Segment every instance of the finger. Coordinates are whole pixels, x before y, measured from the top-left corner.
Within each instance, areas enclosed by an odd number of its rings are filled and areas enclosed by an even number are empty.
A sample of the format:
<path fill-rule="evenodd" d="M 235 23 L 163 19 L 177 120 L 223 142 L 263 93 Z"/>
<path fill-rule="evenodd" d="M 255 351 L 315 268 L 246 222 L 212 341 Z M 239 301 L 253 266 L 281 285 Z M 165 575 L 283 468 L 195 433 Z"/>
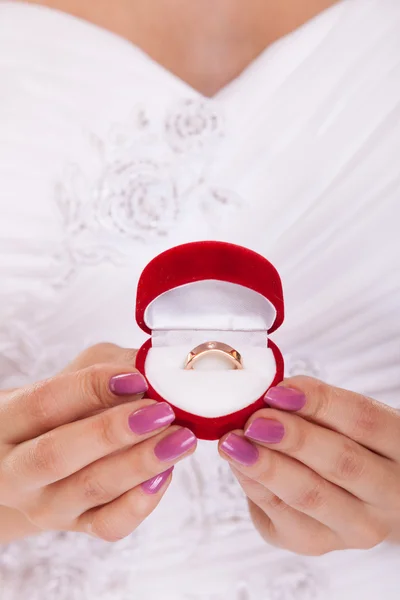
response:
<path fill-rule="evenodd" d="M 0 439 L 6 443 L 17 444 L 36 437 L 69 422 L 82 418 L 97 411 L 106 409 L 141 396 L 147 391 L 147 384 L 143 376 L 129 366 L 103 364 L 93 366 L 75 373 L 63 374 L 37 384 L 19 389 L 5 396 L 0 404 Z"/>
<path fill-rule="evenodd" d="M 195 448 L 195 438 L 189 430 L 175 427 L 171 427 L 166 431 L 131 448 L 109 456 L 100 460 L 69 477 L 45 488 L 38 499 L 37 504 L 45 508 L 47 514 L 62 514 L 67 523 L 75 519 L 81 514 L 92 508 L 109 503 L 133 488 L 150 480 L 192 453 Z M 174 447 L 172 458 L 161 460 L 158 456 L 160 444 L 168 443 Z"/>
<path fill-rule="evenodd" d="M 372 523 L 369 512 L 365 504 L 344 490 L 327 481 L 304 465 L 289 457 L 264 447 L 254 445 L 235 433 L 231 433 L 220 442 L 220 454 L 233 463 L 235 468 L 271 491 L 285 503 L 296 510 L 310 516 L 334 531 L 347 543 L 356 543 L 358 548 L 371 547 L 382 541 L 382 532 Z"/>
<path fill-rule="evenodd" d="M 255 442 L 292 457 L 306 465 L 325 479 L 345 489 L 365 502 L 378 507 L 386 507 L 389 511 L 398 508 L 400 495 L 400 477 L 398 477 L 398 467 L 389 459 L 379 456 L 341 434 L 306 420 L 299 416 L 272 409 L 263 409 L 252 416 L 245 428 L 245 436 Z"/>
<path fill-rule="evenodd" d="M 249 505 L 251 516 L 257 528 L 265 540 L 270 543 L 295 553 L 314 556 L 326 553 L 343 547 L 343 542 L 335 532 L 309 516 L 290 507 L 271 491 L 239 471 L 235 467 L 231 467 L 233 472 L 246 495 L 250 500 Z"/>
<path fill-rule="evenodd" d="M 132 533 L 152 512 L 156 508 L 171 482 L 172 473 L 169 469 L 144 486 L 140 486 L 129 491 L 114 501 L 102 507 L 90 510 L 78 518 L 74 526 L 74 530 L 86 533 L 110 542 L 115 542 L 120 540 Z"/>
<path fill-rule="evenodd" d="M 395 460 L 400 460 L 400 413 L 388 406 L 361 395 L 328 385 L 318 380 L 307 377 L 299 376 L 286 380 L 283 384 L 268 391 L 265 399 L 269 406 L 283 410 L 297 410 L 300 415 L 312 421 L 341 433 L 349 438 L 382 455 Z"/>
<path fill-rule="evenodd" d="M 99 343 L 86 349 L 81 353 L 63 369 L 62 373 L 69 373 L 84 369 L 97 364 L 104 364 L 108 363 L 121 364 L 127 366 L 135 367 L 137 349 L 124 348 L 111 343 Z"/>
<path fill-rule="evenodd" d="M 159 403 L 149 400 L 142 400 L 113 408 L 92 417 L 63 426 L 28 442 L 19 445 L 3 460 L 2 467 L 4 480 L 23 481 L 26 488 L 37 489 L 65 478 L 103 457 L 127 447 L 132 447 L 170 425 L 175 418 L 174 412 L 167 403 Z"/>

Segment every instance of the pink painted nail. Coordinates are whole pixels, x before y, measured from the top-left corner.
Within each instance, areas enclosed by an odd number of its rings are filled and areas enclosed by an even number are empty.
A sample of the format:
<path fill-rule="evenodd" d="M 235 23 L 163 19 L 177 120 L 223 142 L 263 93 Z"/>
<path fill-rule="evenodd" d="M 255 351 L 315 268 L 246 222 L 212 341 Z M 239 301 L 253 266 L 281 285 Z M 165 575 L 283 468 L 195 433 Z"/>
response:
<path fill-rule="evenodd" d="M 265 395 L 264 400 L 269 406 L 284 410 L 293 411 L 297 411 L 303 408 L 306 402 L 306 397 L 301 391 L 294 389 L 281 386 L 270 388 Z"/>
<path fill-rule="evenodd" d="M 175 420 L 175 415 L 173 409 L 165 402 L 153 404 L 142 408 L 132 413 L 129 418 L 129 426 L 132 431 L 137 434 L 140 435 L 146 434 L 157 430 L 170 424 Z"/>
<path fill-rule="evenodd" d="M 258 449 L 252 444 L 243 438 L 231 432 L 221 444 L 222 450 L 232 459 L 245 466 L 251 466 L 256 463 L 259 457 Z"/>
<path fill-rule="evenodd" d="M 155 454 L 160 461 L 165 462 L 169 462 L 175 460 L 183 455 L 196 445 L 197 439 L 193 433 L 188 429 L 182 428 L 175 431 L 162 439 L 156 446 L 154 450 Z"/>
<path fill-rule="evenodd" d="M 144 492 L 148 494 L 153 495 L 157 493 L 161 489 L 168 479 L 174 468 L 172 465 L 169 469 L 142 483 L 141 486 Z"/>
<path fill-rule="evenodd" d="M 139 373 L 127 373 L 123 374 L 114 376 L 110 379 L 109 386 L 111 392 L 118 396 L 142 394 L 148 390 L 148 386 L 146 381 L 144 377 Z"/>
<path fill-rule="evenodd" d="M 245 431 L 245 436 L 255 441 L 265 443 L 273 444 L 281 442 L 284 436 L 285 432 L 284 426 L 279 421 L 272 419 L 257 418 L 249 425 Z"/>

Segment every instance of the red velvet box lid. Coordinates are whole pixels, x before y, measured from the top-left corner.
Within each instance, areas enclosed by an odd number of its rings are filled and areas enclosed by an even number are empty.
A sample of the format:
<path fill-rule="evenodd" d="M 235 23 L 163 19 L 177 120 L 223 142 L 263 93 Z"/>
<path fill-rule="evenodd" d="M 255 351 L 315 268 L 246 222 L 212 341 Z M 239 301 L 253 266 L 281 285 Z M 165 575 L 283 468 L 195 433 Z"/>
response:
<path fill-rule="evenodd" d="M 193 282 L 203 280 L 213 280 L 226 281 L 244 286 L 257 292 L 269 300 L 274 306 L 276 310 L 276 318 L 268 332 L 271 333 L 280 327 L 284 319 L 284 306 L 282 285 L 280 277 L 275 267 L 264 257 L 253 251 L 237 245 L 213 241 L 203 241 L 181 245 L 170 249 L 155 257 L 145 268 L 138 282 L 136 310 L 136 319 L 141 329 L 150 334 L 152 333 L 145 321 L 145 312 L 150 303 L 163 293 L 174 288 Z"/>

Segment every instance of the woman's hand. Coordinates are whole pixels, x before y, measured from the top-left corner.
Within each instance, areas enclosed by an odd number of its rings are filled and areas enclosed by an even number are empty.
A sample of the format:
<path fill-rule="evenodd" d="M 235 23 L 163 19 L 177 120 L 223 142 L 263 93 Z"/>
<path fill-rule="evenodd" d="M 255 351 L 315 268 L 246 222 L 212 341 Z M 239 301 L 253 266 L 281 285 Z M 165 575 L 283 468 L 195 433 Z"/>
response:
<path fill-rule="evenodd" d="M 349 548 L 368 549 L 396 534 L 400 528 L 400 414 L 389 407 L 363 396 L 330 386 L 308 377 L 296 377 L 267 392 L 266 403 L 273 408 L 266 408 L 253 415 L 243 431 L 232 432 L 220 441 L 220 455 L 230 462 L 232 469 L 248 498 L 254 523 L 266 540 L 300 554 L 319 555 L 333 550 Z"/>
<path fill-rule="evenodd" d="M 109 541 L 115 541 L 128 535 L 153 511 L 170 483 L 173 464 L 193 451 L 196 445 L 196 438 L 189 430 L 171 425 L 175 417 L 168 404 L 141 399 L 147 388 L 145 380 L 133 367 L 135 353 L 109 344 L 96 346 L 82 354 L 61 374 L 51 379 L 23 388 L 0 393 L 0 505 L 21 511 L 38 530 L 69 530 L 85 532 Z"/>

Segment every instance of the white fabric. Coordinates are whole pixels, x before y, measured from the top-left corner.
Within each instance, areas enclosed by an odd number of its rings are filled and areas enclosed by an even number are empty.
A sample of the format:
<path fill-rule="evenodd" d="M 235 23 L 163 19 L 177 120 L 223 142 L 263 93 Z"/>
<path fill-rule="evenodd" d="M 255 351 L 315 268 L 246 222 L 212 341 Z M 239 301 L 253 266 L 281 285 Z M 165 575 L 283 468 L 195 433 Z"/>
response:
<path fill-rule="evenodd" d="M 266 348 L 267 334 L 266 330 L 258 331 L 204 330 L 155 330 L 152 334 L 152 347 L 159 347 L 183 345 L 190 350 L 206 341 L 215 340 L 218 336 L 218 340 L 235 348 L 241 348 L 245 345 L 258 348 Z"/>
<path fill-rule="evenodd" d="M 152 331 L 153 346 L 147 354 L 145 366 L 148 381 L 159 394 L 175 406 L 196 415 L 209 418 L 225 416 L 242 409 L 258 400 L 272 383 L 276 374 L 276 363 L 272 351 L 267 348 L 268 332 L 276 317 L 276 309 L 263 295 L 243 286 L 224 281 L 202 280 L 174 288 L 160 295 L 151 302 L 145 312 L 145 322 Z M 244 370 L 232 370 L 227 361 L 220 356 L 207 356 L 196 363 L 195 370 L 184 371 L 185 359 L 190 351 L 199 344 L 212 340 L 228 343 L 242 355 Z"/>
<path fill-rule="evenodd" d="M 146 375 L 150 383 L 159 394 L 177 407 L 196 415 L 211 418 L 230 414 L 244 408 L 253 403 L 262 396 L 274 380 L 276 372 L 276 366 L 273 353 L 268 347 L 262 348 L 243 345 L 235 346 L 242 354 L 244 370 L 228 370 L 221 368 L 220 361 L 208 363 L 207 369 L 183 370 L 184 360 L 188 353 L 194 347 L 189 345 L 174 345 L 170 346 L 151 348 L 146 359 Z M 223 341 L 220 335 L 218 340 Z"/>
<path fill-rule="evenodd" d="M 276 311 L 273 305 L 262 295 L 246 287 L 229 282 L 212 280 L 202 280 L 174 288 L 162 294 L 151 302 L 145 312 L 145 322 L 151 330 L 168 329 L 172 330 L 187 329 L 206 329 L 250 331 L 264 330 L 268 332 L 276 318 Z"/>
<path fill-rule="evenodd" d="M 105 340 L 136 347 L 147 337 L 138 328 L 133 317 L 136 279 L 149 260 L 166 247 L 195 239 L 220 239 L 246 245 L 268 257 L 280 271 L 285 288 L 286 322 L 273 337 L 285 354 L 288 374 L 304 372 L 395 405 L 400 404 L 400 176 L 400 3 L 396 0 L 345 0 L 267 50 L 244 74 L 209 101 L 158 66 L 132 45 L 106 32 L 55 11 L 0 1 L 0 369 L 2 386 L 18 385 L 53 373 L 88 344 Z M 171 488 L 155 513 L 132 536 L 115 546 L 74 534 L 48 534 L 0 549 L 0 600 L 228 600 L 398 600 L 400 586 L 400 547 L 384 544 L 371 551 L 340 552 L 318 558 L 299 557 L 271 547 L 260 539 L 249 519 L 245 499 L 225 464 L 220 461 L 214 444 L 203 443 L 193 458 L 177 466 Z"/>

